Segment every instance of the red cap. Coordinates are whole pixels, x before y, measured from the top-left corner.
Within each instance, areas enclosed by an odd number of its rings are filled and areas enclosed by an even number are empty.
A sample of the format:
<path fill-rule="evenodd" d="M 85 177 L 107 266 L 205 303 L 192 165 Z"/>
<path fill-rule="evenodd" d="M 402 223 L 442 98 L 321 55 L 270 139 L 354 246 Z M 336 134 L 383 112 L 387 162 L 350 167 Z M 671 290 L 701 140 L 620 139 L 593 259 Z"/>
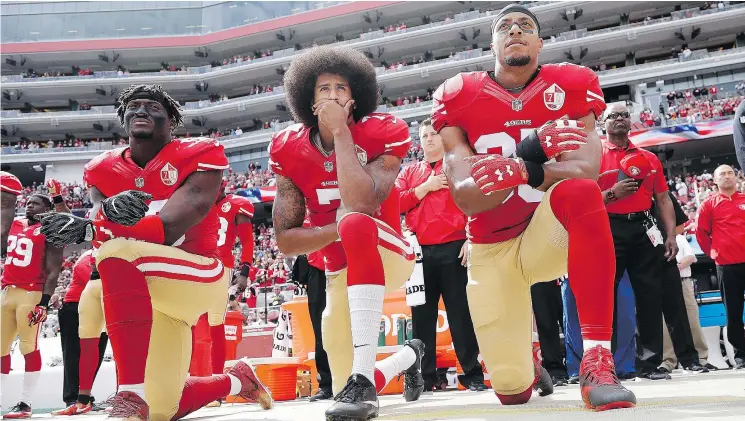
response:
<path fill-rule="evenodd" d="M 620 164 L 619 181 L 626 178 L 632 178 L 636 180 L 642 180 L 652 173 L 653 168 L 652 164 L 646 156 L 642 153 L 634 153 L 625 156 L 621 159 Z"/>

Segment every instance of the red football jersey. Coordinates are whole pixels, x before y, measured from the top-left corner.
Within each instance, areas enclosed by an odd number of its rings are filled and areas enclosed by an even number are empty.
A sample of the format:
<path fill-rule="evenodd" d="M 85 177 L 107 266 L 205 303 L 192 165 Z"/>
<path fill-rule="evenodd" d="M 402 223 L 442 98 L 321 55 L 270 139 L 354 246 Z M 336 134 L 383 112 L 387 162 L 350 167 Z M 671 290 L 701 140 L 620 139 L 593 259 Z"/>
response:
<path fill-rule="evenodd" d="M 0 171 L 0 190 L 6 192 L 16 195 L 19 195 L 23 189 L 22 185 L 18 178 L 12 174 L 4 171 Z"/>
<path fill-rule="evenodd" d="M 548 121 L 558 119 L 566 115 L 570 119 L 579 119 L 593 112 L 596 116 L 600 116 L 606 107 L 597 76 L 586 67 L 563 63 L 542 65 L 536 77 L 518 94 L 512 94 L 494 81 L 487 72 L 461 73 L 445 81 L 435 92 L 432 114 L 433 127 L 438 131 L 447 126 L 458 127 L 464 131 L 471 146 L 477 154 L 500 154 L 507 157 L 514 157 L 517 143 L 534 129 L 539 127 Z M 472 216 L 469 221 L 468 231 L 473 243 L 486 244 L 500 242 L 515 238 L 525 230 L 544 193 L 527 185 L 521 185 L 513 191 L 501 205 L 491 210 Z"/>
<path fill-rule="evenodd" d="M 237 234 L 236 223 L 236 218 L 238 214 L 244 215 L 249 218 L 253 218 L 254 212 L 254 207 L 250 200 L 241 196 L 229 194 L 216 205 L 219 223 L 219 227 L 217 245 L 219 249 L 219 254 L 224 266 L 230 268 L 234 267 L 234 259 L 233 250 Z"/>
<path fill-rule="evenodd" d="M 93 262 L 93 250 L 88 250 L 79 257 L 72 269 L 72 278 L 64 298 L 65 303 L 79 302 L 82 293 L 90 278 Z"/>
<path fill-rule="evenodd" d="M 132 161 L 129 148 L 121 148 L 105 152 L 89 162 L 84 168 L 84 181 L 88 187 L 95 186 L 104 196 L 109 197 L 128 190 L 140 190 L 153 195 L 147 215 L 157 215 L 173 194 L 183 183 L 188 176 L 197 171 L 222 170 L 229 168 L 222 144 L 213 139 L 205 138 L 186 138 L 173 140 L 162 148 L 155 157 L 142 169 Z M 187 231 L 185 235 L 172 245 L 190 253 L 210 257 L 219 257 L 217 245 L 219 225 L 216 209 L 214 209 L 198 224 Z"/>
<path fill-rule="evenodd" d="M 334 223 L 341 202 L 336 169 L 336 157 L 334 153 L 327 157 L 310 140 L 311 129 L 301 124 L 296 124 L 273 135 L 269 149 L 270 157 L 269 166 L 277 174 L 290 178 L 304 195 L 311 226 L 319 227 Z M 402 158 L 406 156 L 411 140 L 406 122 L 390 114 L 373 113 L 363 118 L 357 123 L 350 126 L 358 158 L 363 166 L 384 154 L 392 155 Z M 394 189 L 373 216 L 388 225 L 399 234 L 401 233 L 399 213 L 398 193 Z M 341 242 L 337 241 L 322 249 L 327 272 L 335 272 L 346 268 L 346 257 Z"/>
<path fill-rule="evenodd" d="M 30 221 L 23 217 L 19 217 L 14 220 L 9 233 L 6 257 L 1 282 L 2 288 L 11 285 L 30 291 L 42 291 L 46 278 L 46 237 L 40 233 L 41 227 L 40 222 Z"/>

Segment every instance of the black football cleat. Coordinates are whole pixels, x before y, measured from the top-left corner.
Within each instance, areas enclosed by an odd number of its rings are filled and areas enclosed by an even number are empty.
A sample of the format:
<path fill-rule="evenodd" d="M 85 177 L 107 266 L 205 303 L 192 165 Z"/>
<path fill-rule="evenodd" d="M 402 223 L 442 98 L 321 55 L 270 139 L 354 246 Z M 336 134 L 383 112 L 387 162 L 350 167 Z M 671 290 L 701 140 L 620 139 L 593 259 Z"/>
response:
<path fill-rule="evenodd" d="M 335 402 L 325 413 L 326 421 L 366 421 L 377 417 L 379 412 L 379 405 L 376 388 L 365 376 L 357 374 L 352 374 L 349 378 L 344 388 L 334 398 Z"/>
<path fill-rule="evenodd" d="M 554 392 L 554 387 L 553 380 L 547 370 L 536 363 L 535 367 L 536 371 L 536 376 L 535 381 L 533 387 L 534 390 L 538 391 L 539 396 L 548 396 Z"/>
<path fill-rule="evenodd" d="M 411 402 L 419 399 L 424 390 L 424 380 L 422 375 L 421 366 L 422 359 L 425 351 L 425 345 L 421 340 L 416 339 L 405 342 L 405 346 L 408 346 L 413 349 L 416 354 L 416 360 L 408 369 L 403 372 L 404 376 L 404 390 L 403 395 L 406 402 Z"/>

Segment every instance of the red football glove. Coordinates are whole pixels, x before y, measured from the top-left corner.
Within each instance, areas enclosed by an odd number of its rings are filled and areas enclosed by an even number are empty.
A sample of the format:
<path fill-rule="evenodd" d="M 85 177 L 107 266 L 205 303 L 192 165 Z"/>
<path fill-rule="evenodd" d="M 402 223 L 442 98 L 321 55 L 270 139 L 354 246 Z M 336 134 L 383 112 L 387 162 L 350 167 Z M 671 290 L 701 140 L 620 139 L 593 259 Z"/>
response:
<path fill-rule="evenodd" d="M 29 327 L 37 324 L 42 323 L 47 319 L 47 307 L 40 305 L 36 305 L 34 309 L 28 315 Z"/>
<path fill-rule="evenodd" d="M 486 155 L 477 155 L 465 158 L 466 162 L 470 163 L 471 167 L 470 171 L 471 175 L 484 195 L 490 195 L 497 191 L 507 190 L 528 183 L 528 172 L 522 159 L 518 158 L 506 158 L 497 154 L 490 154 Z"/>
<path fill-rule="evenodd" d="M 559 120 L 549 121 L 536 130 L 534 130 L 518 144 L 516 155 L 524 160 L 541 164 L 563 153 L 577 150 L 583 145 L 587 143 L 587 133 L 583 130 L 585 126 L 583 122 L 574 120 L 560 119 Z"/>
<path fill-rule="evenodd" d="M 62 190 L 61 185 L 58 181 L 52 178 L 51 178 L 46 181 L 46 186 L 51 197 L 59 196 L 62 194 Z"/>

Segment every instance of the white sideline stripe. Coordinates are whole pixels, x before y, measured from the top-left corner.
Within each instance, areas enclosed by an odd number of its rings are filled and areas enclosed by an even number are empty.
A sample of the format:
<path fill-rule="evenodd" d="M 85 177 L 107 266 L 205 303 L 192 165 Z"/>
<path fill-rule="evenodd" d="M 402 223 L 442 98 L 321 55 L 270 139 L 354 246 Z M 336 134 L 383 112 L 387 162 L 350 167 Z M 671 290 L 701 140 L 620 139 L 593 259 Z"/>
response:
<path fill-rule="evenodd" d="M 391 143 L 389 144 L 385 144 L 385 146 L 386 148 L 399 146 L 411 142 L 411 137 L 409 137 L 403 141 Z"/>
<path fill-rule="evenodd" d="M 218 262 L 217 266 L 215 268 L 207 270 L 191 267 L 167 263 L 151 262 L 138 264 L 137 268 L 142 272 L 155 272 L 153 271 L 189 275 L 205 278 L 212 278 L 222 274 L 224 269 L 221 263 Z"/>

